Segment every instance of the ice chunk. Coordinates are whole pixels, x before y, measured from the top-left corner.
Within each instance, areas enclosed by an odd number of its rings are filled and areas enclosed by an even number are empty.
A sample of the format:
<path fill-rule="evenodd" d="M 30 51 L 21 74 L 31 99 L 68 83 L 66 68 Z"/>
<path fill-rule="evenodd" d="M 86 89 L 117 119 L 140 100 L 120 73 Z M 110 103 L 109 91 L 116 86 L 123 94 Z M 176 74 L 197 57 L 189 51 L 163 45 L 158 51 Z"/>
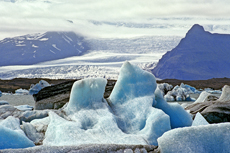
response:
<path fill-rule="evenodd" d="M 206 125 L 208 125 L 209 124 L 203 116 L 198 112 L 195 117 L 194 122 L 193 120 L 192 126 Z"/>
<path fill-rule="evenodd" d="M 51 85 L 47 82 L 43 80 L 40 80 L 42 81 L 38 81 L 40 82 L 35 85 L 32 84 L 29 90 L 29 94 L 34 95 L 32 94 L 37 94 L 40 90 L 48 86 L 49 86 Z"/>
<path fill-rule="evenodd" d="M 230 148 L 230 140 L 229 142 L 230 134 L 230 123 L 222 123 L 218 124 L 212 124 L 201 126 L 196 126 L 181 128 L 174 129 L 164 133 L 162 137 L 158 138 L 158 142 L 161 152 L 172 153 L 185 153 L 189 152 L 194 153 L 214 153 L 212 152 L 224 153 L 229 152 Z"/>
<path fill-rule="evenodd" d="M 104 100 L 103 95 L 105 88 L 106 80 L 102 78 L 90 79 L 86 79 L 79 81 L 75 82 L 73 86 L 71 91 L 70 100 L 68 104 L 64 110 L 68 116 L 72 120 L 70 121 L 63 118 L 52 112 L 49 113 L 50 122 L 47 129 L 45 134 L 45 138 L 43 142 L 44 145 L 50 145 L 54 146 L 63 145 L 68 145 L 91 144 L 149 144 L 142 136 L 138 136 L 133 134 L 127 134 L 122 132 L 117 125 L 116 119 L 111 110 L 107 102 Z"/>
<path fill-rule="evenodd" d="M 86 109 L 97 108 L 101 106 L 103 99 L 103 97 L 107 80 L 103 78 L 87 78 L 89 79 L 80 80 L 75 82 L 72 87 L 71 91 L 70 98 L 69 102 L 65 110 L 68 114 L 75 113 L 75 112 L 80 110 L 81 109 Z"/>
<path fill-rule="evenodd" d="M 205 91 L 212 94 L 221 94 L 223 92 L 220 90 L 214 90 L 210 88 L 205 88 L 204 91 Z"/>
<path fill-rule="evenodd" d="M 139 135 L 145 138 L 148 142 L 148 144 L 154 145 L 158 145 L 156 140 L 159 137 L 165 132 L 171 129 L 169 116 L 167 115 L 162 111 L 158 109 L 152 107 L 152 104 L 154 100 L 153 97 L 146 96 L 144 97 L 135 98 L 131 100 L 130 100 L 118 105 L 114 105 L 113 104 L 112 109 L 116 117 L 117 122 L 120 129 L 125 133 L 130 134 L 134 134 Z"/>
<path fill-rule="evenodd" d="M 15 94 L 20 95 L 28 95 L 29 93 L 29 91 L 25 89 L 20 89 L 22 88 L 15 90 Z"/>
<path fill-rule="evenodd" d="M 166 95 L 169 90 L 170 92 L 173 88 L 174 87 L 170 84 L 166 83 L 160 83 L 162 84 L 157 84 L 157 87 L 162 91 L 163 95 Z"/>
<path fill-rule="evenodd" d="M 19 110 L 24 111 L 29 111 L 33 110 L 33 106 L 25 105 L 21 105 L 17 106 L 13 106 Z"/>
<path fill-rule="evenodd" d="M 117 81 L 111 94 L 109 98 L 111 100 L 112 104 L 112 105 L 121 104 L 124 102 L 137 97 L 149 96 L 153 95 L 155 90 L 157 86 L 155 78 L 152 74 L 139 68 L 138 66 L 131 65 L 129 62 L 125 62 L 122 67 L 121 67 L 119 76 Z"/>
<path fill-rule="evenodd" d="M 157 86 L 155 78 L 152 74 L 143 70 L 138 67 L 133 65 L 126 61 L 121 68 L 119 77 L 109 98 L 110 105 L 116 117 L 117 122 L 119 127 L 124 133 L 141 135 L 147 140 L 149 144 L 157 145 L 156 139 L 160 136 L 166 131 L 171 130 L 169 118 L 165 113 L 160 110 L 153 108 L 152 106 L 155 101 L 154 92 Z"/>
<path fill-rule="evenodd" d="M 17 119 L 11 116 L 10 116 L 1 122 L 0 123 L 0 149 L 15 148 L 20 148 L 33 147 L 34 145 L 34 143 L 30 140 L 28 139 L 24 133 L 20 128 L 19 119 Z"/>
<path fill-rule="evenodd" d="M 41 133 L 45 133 L 45 132 L 47 129 L 48 125 L 50 122 L 50 121 L 49 117 L 44 117 L 46 118 L 39 119 L 35 119 L 30 122 L 36 129 L 37 131 Z"/>
<path fill-rule="evenodd" d="M 6 101 L 2 100 L 0 101 L 0 105 L 8 105 L 10 104 Z"/>
<path fill-rule="evenodd" d="M 186 112 L 183 108 L 183 107 L 178 104 L 174 103 L 167 103 L 164 99 L 161 91 L 157 88 L 155 92 L 155 100 L 157 101 L 156 105 L 153 105 L 153 106 L 162 110 L 167 114 L 170 116 L 170 121 L 172 129 L 173 128 L 175 128 L 187 126 L 191 126 L 192 124 L 192 119 L 188 112 Z"/>
<path fill-rule="evenodd" d="M 225 85 L 222 90 L 222 93 L 219 99 L 217 100 L 222 102 L 229 101 L 230 99 L 230 86 L 226 85 Z"/>
<path fill-rule="evenodd" d="M 2 96 L 2 92 L 0 90 L 0 98 Z"/>
<path fill-rule="evenodd" d="M 190 95 L 189 94 L 199 93 L 201 92 L 195 89 L 195 88 L 190 86 L 186 84 L 181 83 L 181 84 L 179 87 L 178 85 L 174 87 L 172 91 L 166 92 L 168 93 L 164 96 L 166 101 L 170 100 L 171 101 L 195 101 L 194 99 L 190 98 Z M 173 96 L 173 100 L 172 98 Z"/>
<path fill-rule="evenodd" d="M 43 134 L 38 132 L 35 127 L 31 124 L 30 123 L 22 122 L 23 126 L 23 130 L 28 138 L 34 142 L 36 144 L 41 144 L 44 138 L 44 135 Z"/>

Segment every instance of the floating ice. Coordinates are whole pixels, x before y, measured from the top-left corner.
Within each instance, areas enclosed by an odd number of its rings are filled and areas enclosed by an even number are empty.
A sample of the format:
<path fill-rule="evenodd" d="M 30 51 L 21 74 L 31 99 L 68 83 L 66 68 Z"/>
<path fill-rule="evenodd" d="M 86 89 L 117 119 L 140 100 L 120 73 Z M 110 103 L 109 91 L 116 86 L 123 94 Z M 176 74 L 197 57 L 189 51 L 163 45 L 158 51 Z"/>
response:
<path fill-rule="evenodd" d="M 44 135 L 43 134 L 38 132 L 35 127 L 31 124 L 30 123 L 22 122 L 23 128 L 23 130 L 28 138 L 36 144 L 41 144 L 43 139 L 44 139 Z"/>
<path fill-rule="evenodd" d="M 0 98 L 2 96 L 2 92 L 0 90 Z"/>
<path fill-rule="evenodd" d="M 71 91 L 70 98 L 69 102 L 65 110 L 68 114 L 74 113 L 82 109 L 100 108 L 100 106 L 102 106 L 103 97 L 107 80 L 102 78 L 98 78 L 92 79 L 93 78 L 89 79 L 80 80 L 75 82 L 72 87 Z"/>
<path fill-rule="evenodd" d="M 152 107 L 153 103 L 157 103 L 155 101 L 154 92 L 157 86 L 155 78 L 151 73 L 144 71 L 138 67 L 133 65 L 126 61 L 122 67 L 121 66 L 120 74 L 112 92 L 109 98 L 111 107 L 116 117 L 119 128 L 125 133 L 132 134 L 142 135 L 150 144 L 157 145 L 156 139 L 160 136 L 166 131 L 171 129 L 168 116 L 160 110 L 156 109 Z"/>
<path fill-rule="evenodd" d="M 204 91 L 205 91 L 212 94 L 221 94 L 223 92 L 220 90 L 214 90 L 210 88 L 205 88 Z"/>
<path fill-rule="evenodd" d="M 170 92 L 173 88 L 174 87 L 170 84 L 166 83 L 160 83 L 162 84 L 157 84 L 157 87 L 162 91 L 163 95 L 166 95 L 169 90 Z M 173 101 L 173 100 L 172 99 L 172 101 Z"/>
<path fill-rule="evenodd" d="M 25 89 L 20 89 L 22 88 L 15 90 L 15 94 L 20 95 L 28 95 L 29 93 L 29 91 Z"/>
<path fill-rule="evenodd" d="M 162 137 L 158 138 L 158 142 L 161 152 L 168 153 L 189 153 L 187 152 L 196 153 L 214 153 L 212 152 L 224 153 L 229 152 L 230 148 L 230 140 L 229 142 L 230 134 L 230 123 L 222 123 L 218 124 L 213 124 L 200 126 L 196 126 L 181 128 L 174 129 L 164 133 Z"/>
<path fill-rule="evenodd" d="M 208 125 L 209 124 L 203 116 L 198 112 L 195 117 L 194 122 L 193 120 L 192 126 L 206 125 Z"/>
<path fill-rule="evenodd" d="M 24 148 L 31 147 L 35 146 L 33 142 L 27 138 L 23 131 L 20 128 L 19 119 L 17 119 L 11 116 L 9 116 L 4 120 L 0 122 L 0 149 L 15 148 Z"/>
<path fill-rule="evenodd" d="M 0 105 L 8 105 L 10 104 L 6 101 L 2 100 L 0 101 Z"/>
<path fill-rule="evenodd" d="M 16 106 L 13 106 L 19 110 L 24 111 L 29 111 L 33 110 L 33 106 L 25 105 L 20 105 Z"/>
<path fill-rule="evenodd" d="M 191 126 L 192 122 L 192 119 L 189 113 L 184 110 L 183 107 L 178 104 L 174 103 L 167 103 L 164 99 L 161 91 L 157 88 L 155 92 L 155 98 L 157 102 L 155 106 L 154 104 L 153 106 L 162 110 L 167 114 L 171 117 L 170 118 L 171 128 L 176 128 L 180 127 Z"/>
<path fill-rule="evenodd" d="M 152 107 L 153 103 L 155 103 L 154 92 L 156 88 L 156 82 L 155 77 L 151 74 L 142 70 L 141 69 L 126 62 L 121 69 L 120 76 L 107 103 L 103 97 L 107 81 L 102 78 L 96 78 L 86 79 L 75 82 L 72 88 L 69 102 L 63 110 L 66 112 L 67 117 L 63 118 L 52 112 L 49 113 L 50 122 L 46 131 L 43 144 L 48 146 L 69 145 L 92 144 L 140 144 L 147 145 L 145 144 L 157 145 L 157 138 L 161 136 L 166 131 L 171 130 L 169 116 L 160 110 Z"/>
<path fill-rule="evenodd" d="M 206 91 L 202 91 L 198 98 L 197 99 L 194 103 L 198 103 L 202 102 L 211 101 L 217 100 L 219 98 L 217 96 Z"/>
<path fill-rule="evenodd" d="M 103 94 L 105 89 L 106 80 L 102 78 L 92 79 L 88 79 L 82 80 L 75 82 L 72 88 L 71 92 L 70 101 L 67 106 L 64 110 L 68 114 L 72 121 L 69 121 L 61 117 L 54 113 L 50 112 L 49 114 L 50 122 L 47 129 L 43 143 L 45 145 L 50 145 L 54 146 L 63 145 L 68 145 L 91 144 L 148 144 L 142 137 L 140 137 L 133 135 L 129 135 L 122 132 L 118 127 L 114 116 L 111 112 L 107 103 L 103 98 Z"/>
<path fill-rule="evenodd" d="M 112 104 L 112 105 L 121 104 L 131 99 L 137 98 L 138 97 L 149 96 L 153 96 L 154 94 L 154 92 L 157 86 L 155 78 L 152 74 L 139 68 L 140 67 L 132 65 L 128 62 L 125 62 L 122 67 L 121 67 L 119 76 L 117 81 L 111 94 L 109 98 L 111 100 Z"/>
<path fill-rule="evenodd" d="M 42 81 L 38 81 L 40 82 L 36 84 L 37 85 L 32 84 L 29 90 L 29 94 L 34 95 L 32 94 L 37 94 L 40 90 L 48 86 L 49 86 L 51 85 L 47 82 L 43 80 L 40 80 Z"/>
<path fill-rule="evenodd" d="M 230 101 L 230 86 L 226 85 L 225 85 L 222 90 L 222 93 L 219 99 L 217 100 L 223 102 Z"/>
<path fill-rule="evenodd" d="M 170 91 L 164 96 L 166 101 L 195 101 L 194 99 L 190 98 L 190 95 L 188 94 L 194 93 L 192 94 L 196 93 L 200 93 L 201 92 L 195 89 L 195 88 L 190 86 L 186 84 L 181 83 L 181 84 L 179 87 L 178 85 L 173 88 L 174 89 Z"/>

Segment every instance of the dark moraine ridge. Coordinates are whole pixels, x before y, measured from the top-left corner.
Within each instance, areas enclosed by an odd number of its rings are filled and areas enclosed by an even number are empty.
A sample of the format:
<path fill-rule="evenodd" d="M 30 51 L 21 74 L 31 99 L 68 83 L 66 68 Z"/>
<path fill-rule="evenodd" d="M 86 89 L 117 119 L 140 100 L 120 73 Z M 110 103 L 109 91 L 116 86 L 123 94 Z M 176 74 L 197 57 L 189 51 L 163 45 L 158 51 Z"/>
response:
<path fill-rule="evenodd" d="M 73 79 L 57 79 L 59 80 L 53 79 L 34 78 L 33 79 L 27 78 L 14 78 L 16 79 L 8 80 L 1 80 L 0 78 L 0 91 L 5 92 L 16 92 L 14 91 L 20 88 L 25 89 L 29 89 L 31 84 L 35 84 L 39 82 L 40 80 L 44 80 L 51 84 L 59 84 L 64 82 L 73 81 L 77 81 Z M 202 80 L 181 80 L 173 79 L 157 80 L 157 83 L 168 83 L 174 85 L 172 86 L 179 85 L 182 83 L 184 83 L 192 86 L 198 89 L 210 88 L 216 89 L 220 89 L 225 85 L 230 85 L 230 78 L 212 78 L 214 79 Z M 114 82 L 116 82 L 115 79 Z"/>

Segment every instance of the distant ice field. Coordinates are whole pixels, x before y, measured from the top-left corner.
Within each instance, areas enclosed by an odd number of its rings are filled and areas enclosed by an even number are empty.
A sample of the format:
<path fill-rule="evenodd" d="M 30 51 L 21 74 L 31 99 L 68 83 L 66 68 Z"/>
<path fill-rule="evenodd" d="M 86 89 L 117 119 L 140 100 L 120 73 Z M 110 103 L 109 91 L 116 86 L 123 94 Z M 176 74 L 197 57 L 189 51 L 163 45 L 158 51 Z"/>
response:
<path fill-rule="evenodd" d="M 156 64 L 163 54 L 175 47 L 180 41 L 181 37 L 171 36 L 156 36 L 152 37 L 145 37 L 126 39 L 92 39 L 86 40 L 89 42 L 91 50 L 88 50 L 84 55 L 71 57 L 58 60 L 50 61 L 37 64 L 33 65 L 26 65 L 8 66 L 0 67 L 0 79 L 26 78 L 39 78 L 62 79 L 72 79 L 94 77 L 102 77 L 110 79 L 117 79 L 121 65 L 126 61 L 128 61 L 141 67 L 142 69 L 149 70 L 155 67 Z"/>

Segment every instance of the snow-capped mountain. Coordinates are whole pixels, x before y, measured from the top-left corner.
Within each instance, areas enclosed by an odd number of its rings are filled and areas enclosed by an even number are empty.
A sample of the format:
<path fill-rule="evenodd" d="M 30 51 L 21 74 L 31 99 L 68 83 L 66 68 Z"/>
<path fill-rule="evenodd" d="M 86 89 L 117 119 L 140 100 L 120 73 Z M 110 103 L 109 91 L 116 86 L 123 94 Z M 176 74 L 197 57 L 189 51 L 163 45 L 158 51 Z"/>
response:
<path fill-rule="evenodd" d="M 15 65 L 29 65 L 47 61 L 60 59 L 68 57 L 81 55 L 89 49 L 88 45 L 84 38 L 78 35 L 73 32 L 45 32 L 47 33 L 21 36 L 12 38 L 7 38 L 1 41 L 0 42 L 0 53 L 1 55 L 0 66 Z"/>
<path fill-rule="evenodd" d="M 187 32 L 186 37 L 182 39 L 178 45 L 173 49 L 165 54 L 159 61 L 156 67 L 152 71 L 155 76 L 162 79 L 170 78 L 186 80 L 195 80 L 215 78 L 230 77 L 230 70 L 229 72 L 230 62 L 229 58 L 230 56 L 230 34 L 213 34 L 204 30 L 202 26 L 196 24 Z"/>

